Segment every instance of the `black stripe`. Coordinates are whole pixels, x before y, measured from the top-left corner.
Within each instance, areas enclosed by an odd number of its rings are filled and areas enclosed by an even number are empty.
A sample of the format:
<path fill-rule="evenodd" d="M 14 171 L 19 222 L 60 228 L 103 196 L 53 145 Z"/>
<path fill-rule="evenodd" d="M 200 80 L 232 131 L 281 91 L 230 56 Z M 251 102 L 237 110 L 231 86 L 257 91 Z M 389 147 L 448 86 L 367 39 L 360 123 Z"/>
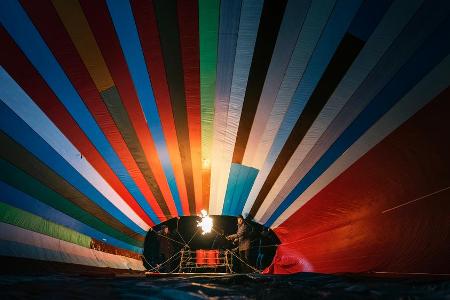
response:
<path fill-rule="evenodd" d="M 287 0 L 266 0 L 264 3 L 253 56 L 243 106 L 234 151 L 232 162 L 241 164 L 245 151 L 246 146 L 259 101 L 262 91 L 265 79 L 271 60 L 273 51 L 276 43 L 277 37 L 284 13 L 287 2 Z"/>
<path fill-rule="evenodd" d="M 120 96 L 115 86 L 114 86 L 100 93 L 102 98 L 108 109 L 128 148 L 151 191 L 161 209 L 165 216 L 169 219 L 172 217 L 170 211 L 157 183 L 146 158 L 144 152 L 132 125 L 129 117 L 121 101 Z"/>
<path fill-rule="evenodd" d="M 342 40 L 310 98 L 301 115 L 297 121 L 286 142 L 276 160 L 253 205 L 250 214 L 255 215 L 275 182 L 282 171 L 318 115 L 353 62 L 363 47 L 365 43 L 361 40 L 347 33 Z"/>
<path fill-rule="evenodd" d="M 0 147 L 0 158 L 8 162 L 43 184 L 61 196 L 80 208 L 106 225 L 112 228 L 117 233 L 111 232 L 104 232 L 128 243 L 141 247 L 145 237 L 139 235 L 127 227 L 79 191 L 63 178 L 48 167 L 32 154 L 0 130 L 0 143 L 3 147 Z M 137 241 L 123 240 L 120 234 L 124 234 Z M 79 216 L 73 215 L 71 216 L 79 221 Z M 87 224 L 95 228 L 95 224 Z M 16 187 L 19 189 L 22 187 Z"/>
<path fill-rule="evenodd" d="M 178 28 L 178 21 L 176 0 L 153 0 L 157 20 L 167 79 L 171 100 L 173 113 L 179 146 L 186 185 L 189 206 L 191 214 L 195 214 L 195 196 L 193 182 L 193 178 L 189 137 L 188 123 L 184 89 L 184 80 L 183 67 L 181 57 L 180 44 Z"/>

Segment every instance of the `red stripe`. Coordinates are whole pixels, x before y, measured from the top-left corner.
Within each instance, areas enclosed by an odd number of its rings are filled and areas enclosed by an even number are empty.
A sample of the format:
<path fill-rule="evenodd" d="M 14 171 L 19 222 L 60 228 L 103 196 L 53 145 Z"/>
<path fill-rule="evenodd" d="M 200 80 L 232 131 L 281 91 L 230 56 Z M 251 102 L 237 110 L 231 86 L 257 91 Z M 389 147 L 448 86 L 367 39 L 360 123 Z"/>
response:
<path fill-rule="evenodd" d="M 38 3 L 31 1 L 23 1 L 23 5 L 47 44 L 71 81 L 80 96 L 88 108 L 127 170 L 140 189 L 155 213 L 159 218 L 164 216 L 147 185 L 142 174 L 133 158 L 111 116 L 86 68 L 63 25 L 58 16 L 56 11 L 50 1 L 42 1 Z M 121 184 L 121 190 L 119 194 L 129 203 L 135 203 L 135 205 L 139 205 L 125 187 Z M 145 213 L 139 206 L 140 214 Z"/>
<path fill-rule="evenodd" d="M 450 224 L 449 220 L 450 204 L 450 190 L 442 190 L 450 185 L 450 144 L 448 140 L 449 133 L 450 89 L 447 89 L 414 116 L 397 129 L 349 168 L 275 230 L 285 245 L 281 247 L 276 259 L 279 261 L 285 251 L 294 252 L 313 266 L 315 272 L 358 272 L 371 270 L 380 271 L 411 272 L 447 272 L 450 267 L 448 263 L 441 260 L 448 256 L 450 241 Z M 400 207 L 396 207 L 427 195 L 429 196 Z M 303 271 L 300 267 L 295 271 Z"/>
<path fill-rule="evenodd" d="M 190 0 L 177 1 L 177 7 L 179 27 L 182 61 L 184 73 L 184 80 L 186 104 L 191 152 L 192 165 L 195 194 L 195 200 L 197 213 L 203 208 L 205 208 L 202 198 L 201 147 L 201 129 L 200 92 L 199 39 L 198 16 L 198 1 Z"/>
<path fill-rule="evenodd" d="M 127 110 L 134 128 L 139 139 L 147 160 L 157 183 L 162 193 L 172 216 L 177 216 L 177 211 L 173 199 L 158 156 L 154 142 L 146 122 L 129 72 L 119 43 L 105 2 L 99 1 L 81 0 L 80 3 L 90 25 L 100 49 L 107 64 L 124 105 Z"/>
<path fill-rule="evenodd" d="M 1 55 L 2 65 L 14 79 L 43 111 L 84 156 L 91 164 L 128 204 L 149 226 L 153 226 L 154 224 L 134 199 L 128 192 L 119 179 L 103 158 L 98 152 L 70 114 L 44 81 L 6 32 L 2 28 L 1 32 L 2 48 Z"/>
<path fill-rule="evenodd" d="M 172 111 L 171 100 L 167 83 L 164 62 L 160 45 L 159 34 L 154 9 L 150 1 L 132 1 L 131 3 L 144 55 L 147 65 L 148 72 L 150 75 L 153 90 L 161 120 L 162 126 L 166 139 L 168 150 L 170 156 L 181 201 L 184 215 L 189 215 L 189 206 L 186 188 L 178 145 L 178 141 Z"/>

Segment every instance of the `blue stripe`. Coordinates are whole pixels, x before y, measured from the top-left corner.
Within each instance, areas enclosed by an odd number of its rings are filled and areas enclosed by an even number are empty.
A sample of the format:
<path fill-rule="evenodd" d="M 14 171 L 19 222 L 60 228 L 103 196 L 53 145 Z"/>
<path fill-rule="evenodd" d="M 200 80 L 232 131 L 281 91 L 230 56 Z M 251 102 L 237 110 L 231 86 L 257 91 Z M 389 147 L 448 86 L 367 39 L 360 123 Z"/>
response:
<path fill-rule="evenodd" d="M 129 2 L 125 0 L 117 0 L 111 1 L 107 0 L 107 5 L 127 63 L 137 92 L 138 97 L 146 119 L 156 145 L 157 152 L 169 185 L 179 215 L 183 214 L 182 206 L 177 187 L 173 169 L 171 163 L 156 104 L 145 62 L 131 8 Z"/>
<path fill-rule="evenodd" d="M 143 249 L 129 244 L 110 236 L 100 232 L 85 224 L 45 204 L 23 192 L 16 189 L 0 180 L 0 189 L 2 192 L 0 196 L 1 201 L 17 208 L 24 210 L 48 220 L 60 225 L 62 225 L 72 229 L 78 232 L 120 248 L 126 249 L 138 253 L 142 253 Z"/>
<path fill-rule="evenodd" d="M 381 117 L 393 106 L 413 87 L 436 65 L 446 56 L 450 54 L 450 39 L 447 38 L 450 30 L 450 18 L 447 18 L 446 22 L 430 37 L 408 62 L 400 70 L 394 77 L 385 87 L 358 116 L 321 158 L 284 200 L 267 221 L 265 226 L 271 226 L 282 213 L 340 156 Z"/>
<path fill-rule="evenodd" d="M 227 186 L 222 214 L 227 215 L 235 216 L 241 213 L 250 192 L 252 186 L 255 180 L 258 170 L 250 167 L 245 166 L 240 164 L 232 163 L 231 165 L 229 178 Z"/>
<path fill-rule="evenodd" d="M 291 100 L 308 64 L 312 54 L 329 19 L 332 14 L 335 4 L 335 0 L 329 0 L 320 2 L 315 1 L 311 2 L 311 7 L 306 17 L 305 22 L 300 33 L 282 82 L 277 94 L 275 103 L 272 109 L 268 125 L 274 127 L 271 132 L 267 132 L 263 135 L 269 134 L 268 138 L 272 141 L 270 145 L 271 147 L 276 138 L 278 123 L 283 123 L 280 119 L 285 115 Z M 256 180 L 255 193 L 259 191 L 270 170 L 263 165 L 259 172 Z M 250 211 L 256 197 L 254 193 L 252 198 L 247 201 L 244 208 L 245 212 Z M 263 159 L 267 159 L 268 155 Z"/>
<path fill-rule="evenodd" d="M 245 182 L 243 186 L 243 190 L 242 190 L 238 200 L 239 201 L 236 201 L 237 206 L 233 207 L 233 211 L 234 215 L 238 215 L 242 213 L 243 210 L 248 197 L 255 181 L 259 171 L 258 169 L 247 167 L 247 174 Z"/>
<path fill-rule="evenodd" d="M 221 1 L 220 6 L 220 21 L 218 37 L 217 71 L 216 78 L 215 122 L 217 122 L 215 131 L 219 134 L 216 138 L 221 142 L 225 139 L 226 132 L 217 131 L 221 126 L 226 127 L 228 107 L 230 99 L 236 49 L 241 12 L 242 0 L 232 0 L 230 1 Z M 231 167 L 224 200 L 222 212 L 223 215 L 230 215 L 230 200 L 235 189 L 231 190 L 232 182 L 236 175 L 235 173 L 237 170 Z"/>
<path fill-rule="evenodd" d="M 146 232 L 132 221 L 110 202 L 85 179 L 50 146 L 38 135 L 22 120 L 2 102 L 0 102 L 0 129 L 24 147 L 31 153 L 38 158 L 51 169 L 67 180 L 71 184 L 81 192 L 104 209 L 110 214 L 132 230 L 144 236 L 146 235 Z M 0 88 L 4 88 L 2 80 Z"/>
<path fill-rule="evenodd" d="M 239 174 L 240 170 L 239 165 L 233 163 L 231 166 L 228 180 L 226 194 L 225 193 L 224 203 L 222 211 L 222 215 L 231 215 L 231 206 L 233 199 L 236 186 L 239 178 Z"/>
<path fill-rule="evenodd" d="M 230 214 L 235 215 L 236 208 L 239 204 L 243 190 L 246 184 L 246 182 L 248 175 L 248 168 L 244 166 L 238 164 L 239 170 L 237 184 L 235 185 L 235 189 L 231 203 L 230 208 Z"/>
<path fill-rule="evenodd" d="M 263 169 L 270 170 L 281 151 L 286 141 L 304 108 L 307 102 L 315 88 L 349 26 L 360 5 L 361 1 L 339 1 L 336 5 L 327 25 L 322 34 L 317 46 L 309 62 L 304 75 L 299 84 L 291 102 L 269 153 L 264 164 Z"/>
<path fill-rule="evenodd" d="M 228 103 L 230 95 L 232 80 L 238 33 L 240 16 L 242 1 L 240 0 L 232 0 L 230 1 L 222 1 L 220 9 L 220 23 L 218 41 L 217 70 L 216 91 L 216 99 L 227 100 L 226 102 Z"/>
<path fill-rule="evenodd" d="M 89 111 L 67 77 L 65 73 L 47 46 L 21 6 L 17 1 L 11 0 L 0 1 L 0 11 L 1 21 L 3 25 L 39 73 L 73 117 L 108 164 L 114 171 L 142 208 L 147 213 L 154 223 L 159 223 L 159 219 L 153 211 L 144 197 L 130 176 L 117 155 L 91 115 Z"/>

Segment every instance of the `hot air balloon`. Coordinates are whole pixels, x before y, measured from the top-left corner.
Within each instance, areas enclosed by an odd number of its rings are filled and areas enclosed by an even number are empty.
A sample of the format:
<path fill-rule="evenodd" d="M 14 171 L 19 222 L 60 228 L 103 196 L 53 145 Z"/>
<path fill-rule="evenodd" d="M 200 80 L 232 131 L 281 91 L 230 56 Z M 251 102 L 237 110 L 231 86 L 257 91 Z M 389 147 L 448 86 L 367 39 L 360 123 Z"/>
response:
<path fill-rule="evenodd" d="M 254 222 L 272 230 L 277 239 L 277 250 L 263 274 L 362 272 L 390 274 L 450 274 L 450 211 L 450 2 L 444 1 L 400 0 L 264 0 L 41 0 L 0 0 L 1 25 L 0 114 L 0 247 L 2 263 L 21 266 L 44 262 L 46 266 L 144 271 L 144 241 L 150 229 L 172 219 L 201 215 L 205 239 L 214 227 L 211 218 L 252 216 Z"/>

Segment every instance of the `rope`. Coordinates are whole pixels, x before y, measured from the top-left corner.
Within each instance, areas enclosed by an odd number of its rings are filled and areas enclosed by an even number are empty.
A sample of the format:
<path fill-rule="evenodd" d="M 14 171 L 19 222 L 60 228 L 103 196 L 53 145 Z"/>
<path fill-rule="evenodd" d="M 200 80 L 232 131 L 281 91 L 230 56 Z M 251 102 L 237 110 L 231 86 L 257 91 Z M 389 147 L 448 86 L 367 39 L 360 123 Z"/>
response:
<path fill-rule="evenodd" d="M 195 232 L 187 244 L 183 245 L 186 246 L 189 248 L 190 248 L 189 245 L 192 240 L 196 235 L 198 232 L 199 228 L 197 228 Z"/>
<path fill-rule="evenodd" d="M 141 255 L 141 256 L 150 267 L 150 270 L 154 272 L 159 272 L 156 267 L 154 267 L 146 260 L 145 255 Z"/>
<path fill-rule="evenodd" d="M 258 247 L 262 248 L 275 247 L 277 247 L 281 244 L 270 244 L 272 245 L 268 245 L 254 246 L 250 248 L 260 248 Z"/>
<path fill-rule="evenodd" d="M 180 254 L 182 250 L 180 250 L 158 266 L 157 267 L 153 267 L 146 259 L 144 255 L 142 255 L 142 256 L 147 263 L 151 268 L 152 271 L 155 271 L 159 273 L 159 269 Z M 179 233 L 178 230 L 177 231 L 180 236 L 185 243 L 184 244 L 178 241 L 172 239 L 165 235 L 163 235 L 153 230 L 153 232 L 157 235 L 165 238 L 169 240 L 177 243 L 183 246 L 184 249 L 185 247 L 189 248 L 189 244 L 198 232 L 198 227 L 194 234 L 191 238 L 188 243 L 186 243 Z M 175 269 L 169 272 L 169 273 L 173 273 L 177 268 L 175 268 Z M 178 229 L 178 220 L 177 222 L 177 227 Z"/>
<path fill-rule="evenodd" d="M 180 218 L 178 216 L 177 221 L 177 231 L 176 229 L 177 233 L 181 239 L 186 245 L 186 242 L 182 236 L 179 232 L 179 222 Z"/>
<path fill-rule="evenodd" d="M 248 267 L 254 271 L 254 273 L 260 273 L 260 270 L 257 269 L 250 265 L 245 261 L 238 256 L 237 254 L 232 251 L 230 251 L 231 254 L 238 259 Z"/>
<path fill-rule="evenodd" d="M 431 193 L 420 197 L 402 204 L 396 206 L 386 210 L 382 211 L 382 214 L 389 212 L 396 209 L 407 205 L 418 201 L 433 195 L 437 194 L 446 190 L 450 189 L 450 186 L 444 188 Z"/>
<path fill-rule="evenodd" d="M 183 246 L 183 248 L 190 248 L 189 244 L 197 234 L 199 230 L 198 227 L 190 239 L 186 244 L 186 242 L 178 231 L 178 227 L 179 219 L 177 221 L 177 232 L 181 239 L 183 240 L 184 244 L 158 232 L 154 230 L 151 230 L 157 235 L 163 237 L 171 241 L 179 244 Z M 162 263 L 155 267 L 150 264 L 146 259 L 144 255 L 141 255 L 145 261 L 150 267 L 150 271 L 157 272 L 159 273 L 159 269 L 177 256 L 180 255 L 182 250 L 180 250 Z M 228 252 L 235 257 L 249 268 L 255 273 L 260 273 L 260 271 L 252 266 L 242 259 L 234 252 L 227 249 L 226 253 Z M 225 236 L 224 234 L 219 232 L 213 228 L 211 229 L 217 234 L 216 237 L 221 236 Z M 279 245 L 272 245 L 256 246 L 250 248 L 265 247 L 275 247 Z M 173 273 L 177 268 L 172 269 L 169 273 Z M 232 272 L 231 267 L 230 270 Z"/>
<path fill-rule="evenodd" d="M 154 267 L 150 264 L 148 262 L 145 258 L 144 256 L 144 258 L 147 263 L 147 264 L 149 264 L 153 271 L 159 272 L 160 274 L 159 269 L 170 261 L 172 260 L 181 253 L 181 250 L 180 250 L 168 259 L 166 260 L 162 263 L 155 267 Z M 169 272 L 169 273 L 173 273 L 174 272 L 176 268 L 175 269 Z"/>
<path fill-rule="evenodd" d="M 162 263 L 160 264 L 159 265 L 158 269 L 159 268 L 160 268 L 164 265 L 170 261 L 179 254 L 180 254 L 181 251 L 179 251 L 176 253 L 168 259 Z"/>
<path fill-rule="evenodd" d="M 230 274 L 234 273 L 232 269 L 232 265 L 229 263 L 228 258 L 228 253 L 231 252 L 230 250 L 226 249 L 225 252 L 225 258 L 226 264 L 226 268 L 229 270 Z"/>
<path fill-rule="evenodd" d="M 179 235 L 184 242 L 184 244 L 180 242 L 170 238 L 168 236 L 161 234 L 155 230 L 151 230 L 157 235 L 163 237 L 169 240 L 177 243 L 181 245 L 182 245 L 184 249 L 185 247 L 190 248 L 189 243 L 191 242 L 198 232 L 198 227 L 194 234 L 191 238 L 187 244 L 184 239 L 181 236 L 178 231 L 178 220 L 177 223 L 177 231 Z M 170 261 L 174 259 L 176 256 L 180 254 L 182 250 L 180 250 L 158 266 L 157 267 L 153 267 L 146 259 L 144 255 L 142 255 L 142 256 L 147 264 L 149 265 L 151 269 L 149 270 L 154 271 L 155 271 L 159 273 L 159 269 Z M 169 273 L 173 273 L 176 269 L 175 267 L 175 269 L 169 272 Z"/>
<path fill-rule="evenodd" d="M 171 274 L 175 272 L 177 269 L 178 271 L 180 267 L 178 264 L 178 267 L 172 269 L 169 273 Z M 176 256 L 180 255 L 181 256 L 181 249 L 179 252 L 174 255 L 175 256 L 176 254 Z M 179 258 L 181 259 L 181 257 Z"/>
<path fill-rule="evenodd" d="M 183 244 L 183 243 L 170 238 L 171 237 L 169 237 L 165 235 L 161 234 L 158 232 L 154 230 L 151 230 L 157 235 L 163 237 L 169 240 L 184 246 L 187 244 Z"/>

